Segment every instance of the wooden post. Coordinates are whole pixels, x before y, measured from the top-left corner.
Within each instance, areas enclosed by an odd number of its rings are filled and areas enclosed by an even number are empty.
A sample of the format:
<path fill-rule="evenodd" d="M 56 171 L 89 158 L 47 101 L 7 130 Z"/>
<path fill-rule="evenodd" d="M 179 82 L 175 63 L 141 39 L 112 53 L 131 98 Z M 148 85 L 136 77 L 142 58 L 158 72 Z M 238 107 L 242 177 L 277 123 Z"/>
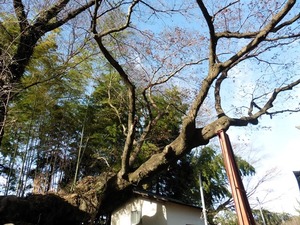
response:
<path fill-rule="evenodd" d="M 255 223 L 251 210 L 247 197 L 241 178 L 235 159 L 230 141 L 228 135 L 221 129 L 218 133 L 219 138 L 222 150 L 223 158 L 226 171 L 230 184 L 233 198 L 236 210 L 239 225 L 255 225 Z"/>

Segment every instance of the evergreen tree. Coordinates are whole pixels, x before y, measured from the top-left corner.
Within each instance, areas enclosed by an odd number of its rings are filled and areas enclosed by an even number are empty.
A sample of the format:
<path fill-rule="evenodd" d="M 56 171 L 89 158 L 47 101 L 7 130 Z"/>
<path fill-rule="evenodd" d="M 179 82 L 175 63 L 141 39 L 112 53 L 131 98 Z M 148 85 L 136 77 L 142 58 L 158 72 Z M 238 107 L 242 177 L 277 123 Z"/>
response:
<path fill-rule="evenodd" d="M 57 189 L 59 180 L 62 180 L 67 169 L 74 170 L 76 154 L 78 147 L 79 131 L 82 124 L 83 112 L 86 89 L 90 75 L 89 61 L 82 62 L 83 53 L 66 62 L 61 57 L 56 42 L 59 32 L 42 39 L 40 44 L 36 48 L 20 87 L 20 91 L 10 103 L 10 112 L 7 119 L 8 123 L 7 132 L 4 137 L 1 149 L 1 154 L 12 160 L 2 163 L 10 170 L 6 170 L 7 182 L 5 193 L 8 193 L 9 189 L 17 191 L 17 195 L 23 196 L 26 191 L 30 190 L 35 183 L 39 183 L 43 192 L 53 189 Z M 42 181 L 36 181 L 42 178 Z"/>

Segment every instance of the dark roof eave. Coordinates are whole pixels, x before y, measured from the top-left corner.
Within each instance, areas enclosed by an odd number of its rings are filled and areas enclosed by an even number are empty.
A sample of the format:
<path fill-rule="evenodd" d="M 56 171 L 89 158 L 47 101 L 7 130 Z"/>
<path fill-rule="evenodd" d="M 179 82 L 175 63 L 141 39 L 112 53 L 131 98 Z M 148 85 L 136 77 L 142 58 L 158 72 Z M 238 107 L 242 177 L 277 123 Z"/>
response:
<path fill-rule="evenodd" d="M 133 193 L 134 196 L 148 198 L 146 199 L 151 199 L 164 202 L 170 202 L 186 206 L 195 208 L 203 210 L 202 209 L 202 207 L 197 206 L 185 203 L 176 199 L 171 198 L 164 196 L 158 195 L 150 192 L 139 190 L 134 190 Z"/>

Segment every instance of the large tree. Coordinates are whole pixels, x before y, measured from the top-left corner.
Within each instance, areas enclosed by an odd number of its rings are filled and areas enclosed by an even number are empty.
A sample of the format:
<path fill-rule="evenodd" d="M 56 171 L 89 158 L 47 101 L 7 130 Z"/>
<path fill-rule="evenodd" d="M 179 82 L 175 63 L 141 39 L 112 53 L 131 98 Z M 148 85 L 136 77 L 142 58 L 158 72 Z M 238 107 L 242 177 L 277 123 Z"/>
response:
<path fill-rule="evenodd" d="M 150 177 L 190 151 L 195 147 L 207 144 L 209 140 L 216 136 L 219 130 L 226 130 L 233 126 L 257 125 L 259 117 L 265 114 L 272 115 L 283 112 L 299 111 L 299 107 L 271 111 L 273 104 L 280 94 L 290 90 L 300 83 L 299 74 L 291 74 L 286 65 L 279 74 L 285 78 L 277 83 L 277 74 L 271 74 L 272 85 L 260 89 L 253 87 L 252 93 L 245 93 L 251 96 L 243 99 L 243 101 L 249 100 L 248 105 L 244 101 L 242 106 L 248 110 L 241 110 L 239 117 L 230 116 L 223 107 L 222 97 L 227 95 L 221 94 L 221 86 L 226 78 L 233 78 L 237 74 L 235 68 L 240 69 L 239 65 L 247 62 L 270 65 L 280 62 L 279 57 L 272 55 L 275 48 L 284 48 L 289 44 L 294 45 L 299 36 L 298 21 L 300 16 L 296 9 L 296 1 L 290 1 L 274 4 L 270 2 L 253 2 L 246 4 L 238 1 L 234 2 L 217 4 L 212 2 L 209 4 L 202 1 L 196 1 L 196 5 L 189 3 L 180 7 L 199 7 L 190 9 L 201 17 L 198 22 L 200 29 L 198 39 L 188 32 L 184 32 L 184 27 L 176 27 L 172 31 L 164 31 L 158 35 L 164 38 L 161 42 L 153 40 L 156 34 L 141 30 L 139 22 L 133 25 L 133 18 L 140 16 L 141 10 L 150 10 L 154 14 L 164 13 L 162 6 L 156 8 L 142 1 L 133 1 L 129 7 L 127 17 L 121 25 L 113 24 L 111 28 L 103 27 L 100 16 L 103 4 L 97 3 L 92 20 L 92 30 L 95 40 L 104 56 L 119 74 L 127 88 L 128 110 L 126 136 L 122 156 L 121 169 L 116 173 L 105 174 L 108 176 L 103 195 L 99 198 L 100 210 L 109 211 L 114 207 L 110 202 L 118 203 L 122 198 L 123 193 L 134 185 Z M 159 85 L 168 81 L 181 72 L 186 76 L 193 72 L 185 67 L 205 63 L 202 79 L 196 94 L 191 100 L 189 109 L 182 121 L 180 133 L 157 153 L 152 155 L 148 160 L 140 163 L 138 167 L 133 167 L 134 163 L 149 132 L 159 118 L 153 116 L 153 110 L 159 110 L 162 114 L 167 112 L 162 109 L 158 109 L 151 96 L 152 91 Z M 136 107 L 138 98 L 136 90 L 139 84 L 136 77 L 145 79 L 143 99 L 146 105 L 148 120 L 143 135 L 139 136 L 137 141 L 135 134 L 138 122 Z M 208 122 L 200 121 L 205 124 L 201 127 L 197 123 L 198 116 L 205 105 L 205 101 L 213 90 L 214 91 L 215 119 Z M 133 41 L 143 44 L 144 50 L 140 47 L 136 53 L 136 58 L 130 57 L 132 42 L 119 40 L 114 36 L 127 30 L 135 31 L 135 29 L 142 34 Z M 197 44 L 207 46 L 200 53 L 190 56 L 192 50 L 190 46 L 196 49 Z M 123 61 L 133 64 L 134 60 L 142 62 L 139 68 L 129 68 L 123 65 Z M 165 10 L 165 13 L 184 12 L 174 7 L 169 11 Z M 238 79 L 247 79 L 247 74 L 242 74 Z M 113 48 L 106 43 L 116 42 Z M 263 70 L 260 76 L 266 78 L 266 74 Z M 117 50 L 123 59 L 118 59 Z M 200 24 L 203 19 L 207 26 Z M 257 88 L 263 85 L 256 83 Z M 121 46 L 120 50 L 114 47 Z M 271 52 L 269 57 L 267 51 Z M 261 77 L 259 81 L 264 81 Z"/>
<path fill-rule="evenodd" d="M 32 24 L 27 17 L 32 14 L 25 12 L 23 1 L 14 0 L 14 6 L 20 29 L 17 48 L 11 61 L 2 69 L 1 84 L 2 108 L 0 114 L 4 120 L 9 90 L 5 89 L 18 82 L 23 75 L 35 46 L 42 35 L 75 17 L 79 12 L 95 3 L 90 13 L 91 26 L 81 27 L 80 31 L 85 30 L 93 35 L 95 45 L 99 48 L 101 61 L 105 59 L 110 67 L 120 77 L 127 105 L 120 107 L 113 105 L 118 101 L 112 101 L 109 95 L 109 103 L 123 135 L 123 143 L 119 161 L 121 166 L 116 169 L 109 168 L 94 177 L 83 177 L 74 189 L 78 198 L 90 199 L 83 204 L 90 213 L 101 214 L 109 213 L 126 199 L 132 188 L 146 181 L 191 151 L 195 147 L 206 145 L 221 130 L 227 131 L 231 126 L 240 126 L 257 125 L 261 116 L 266 115 L 273 116 L 279 113 L 300 111 L 297 104 L 282 105 L 277 102 L 291 100 L 292 89 L 300 83 L 300 79 L 296 69 L 300 64 L 292 59 L 299 42 L 299 7 L 295 0 L 279 1 L 207 1 L 144 1 L 140 0 L 126 1 L 94 1 L 72 10 L 73 5 L 67 8 L 61 19 L 61 11 L 69 1 L 60 1 L 36 16 Z M 149 157 L 140 157 L 148 143 L 155 143 L 158 138 L 153 134 L 164 135 L 159 132 L 160 121 L 174 111 L 181 112 L 183 116 L 178 134 L 170 135 L 159 144 Z M 172 101 L 161 104 L 157 95 L 176 83 L 181 83 L 181 93 L 189 104 L 189 109 L 182 113 Z M 290 61 L 280 57 L 283 52 L 289 52 Z M 214 106 L 212 111 L 209 103 Z M 239 94 L 241 99 L 235 99 Z M 205 114 L 208 110 L 210 115 Z"/>

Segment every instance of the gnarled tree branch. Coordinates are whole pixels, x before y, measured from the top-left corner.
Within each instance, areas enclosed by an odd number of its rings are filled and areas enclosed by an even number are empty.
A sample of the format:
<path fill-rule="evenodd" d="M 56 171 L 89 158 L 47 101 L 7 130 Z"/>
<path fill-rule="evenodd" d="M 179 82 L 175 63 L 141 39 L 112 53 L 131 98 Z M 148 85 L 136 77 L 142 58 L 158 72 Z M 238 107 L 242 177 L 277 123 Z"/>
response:
<path fill-rule="evenodd" d="M 236 54 L 226 61 L 222 63 L 222 67 L 224 68 L 228 68 L 229 67 L 245 55 L 254 49 L 263 41 L 267 38 L 267 36 L 276 26 L 292 8 L 296 2 L 295 0 L 288 0 L 288 1 L 283 9 L 281 10 L 275 15 L 273 17 L 267 25 L 256 34 L 254 39 L 241 49 Z"/>
<path fill-rule="evenodd" d="M 96 5 L 95 12 L 92 23 L 93 25 L 92 29 L 94 36 L 96 42 L 104 56 L 107 60 L 115 69 L 118 73 L 125 84 L 127 88 L 128 100 L 128 113 L 127 130 L 127 134 L 122 155 L 121 164 L 121 169 L 119 172 L 119 177 L 126 177 L 129 170 L 130 164 L 129 162 L 130 158 L 130 154 L 132 151 L 134 142 L 135 132 L 136 125 L 137 121 L 135 117 L 136 115 L 136 89 L 134 84 L 130 80 L 128 75 L 122 67 L 118 62 L 112 55 L 104 45 L 102 40 L 104 36 L 117 32 L 119 32 L 125 29 L 129 26 L 131 16 L 134 6 L 140 1 L 136 0 L 132 2 L 129 8 L 125 24 L 118 28 L 114 28 L 110 30 L 100 33 L 97 32 L 97 11 L 100 5 Z"/>

